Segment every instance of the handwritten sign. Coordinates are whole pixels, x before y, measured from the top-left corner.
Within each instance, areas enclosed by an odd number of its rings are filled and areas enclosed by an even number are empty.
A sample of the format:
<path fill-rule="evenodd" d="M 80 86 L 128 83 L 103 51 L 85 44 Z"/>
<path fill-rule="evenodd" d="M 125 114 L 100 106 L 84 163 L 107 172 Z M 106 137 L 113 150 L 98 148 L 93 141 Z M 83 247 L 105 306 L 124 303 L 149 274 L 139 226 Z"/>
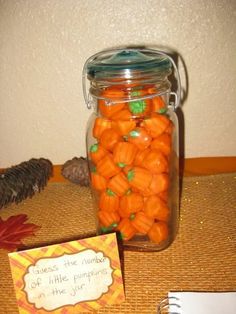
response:
<path fill-rule="evenodd" d="M 64 313 L 65 309 L 72 309 L 77 311 L 96 310 L 105 305 L 119 303 L 124 301 L 124 294 L 123 285 L 116 239 L 115 234 L 109 234 L 77 241 L 19 252 L 9 254 L 9 257 L 18 303 L 20 313 L 31 313 L 36 310 L 40 310 L 40 313 Z"/>

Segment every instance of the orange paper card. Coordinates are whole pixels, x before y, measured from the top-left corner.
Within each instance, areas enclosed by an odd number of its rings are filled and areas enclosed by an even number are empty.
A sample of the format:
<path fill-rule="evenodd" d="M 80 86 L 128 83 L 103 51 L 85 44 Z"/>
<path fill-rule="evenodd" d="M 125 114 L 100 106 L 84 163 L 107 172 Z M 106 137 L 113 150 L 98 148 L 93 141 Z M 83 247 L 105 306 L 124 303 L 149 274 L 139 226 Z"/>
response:
<path fill-rule="evenodd" d="M 115 233 L 54 245 L 18 252 L 10 253 L 9 258 L 19 311 L 20 314 L 31 314 L 35 313 L 42 314 L 46 313 L 67 314 L 97 310 L 102 306 L 120 303 L 125 300 L 122 276 L 116 237 Z"/>

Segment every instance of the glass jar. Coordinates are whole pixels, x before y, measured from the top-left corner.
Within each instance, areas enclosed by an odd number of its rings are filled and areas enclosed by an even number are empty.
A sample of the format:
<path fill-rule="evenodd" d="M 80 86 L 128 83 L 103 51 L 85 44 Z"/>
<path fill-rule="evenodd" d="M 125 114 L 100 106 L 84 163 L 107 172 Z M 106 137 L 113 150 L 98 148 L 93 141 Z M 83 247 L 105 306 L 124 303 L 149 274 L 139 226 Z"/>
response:
<path fill-rule="evenodd" d="M 178 123 L 175 110 L 179 103 L 180 95 L 180 84 L 179 75 L 175 64 L 169 56 L 162 52 L 151 49 L 117 49 L 101 52 L 89 58 L 84 65 L 83 74 L 83 87 L 84 95 L 88 108 L 93 108 L 93 113 L 89 119 L 86 138 L 87 156 L 89 164 L 91 188 L 94 199 L 95 214 L 97 219 L 97 234 L 113 232 L 117 232 L 125 247 L 130 249 L 148 251 L 157 251 L 166 248 L 173 240 L 177 232 L 179 211 L 179 172 Z M 168 77 L 172 72 L 172 65 L 175 70 L 178 86 L 177 93 L 171 92 L 171 85 Z M 171 94 L 175 95 L 175 104 L 169 104 Z M 88 94 L 86 85 L 90 82 Z"/>

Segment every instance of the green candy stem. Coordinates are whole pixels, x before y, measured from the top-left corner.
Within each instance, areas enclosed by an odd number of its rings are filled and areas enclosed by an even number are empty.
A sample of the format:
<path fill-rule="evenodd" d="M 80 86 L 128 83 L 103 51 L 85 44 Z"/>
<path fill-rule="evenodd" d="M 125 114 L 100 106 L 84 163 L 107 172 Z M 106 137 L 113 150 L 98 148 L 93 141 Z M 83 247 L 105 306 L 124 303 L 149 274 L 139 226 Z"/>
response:
<path fill-rule="evenodd" d="M 115 194 L 111 189 L 107 189 L 106 191 L 107 195 L 111 196 L 115 196 Z"/>
<path fill-rule="evenodd" d="M 102 233 L 106 233 L 108 230 L 108 228 L 106 227 L 101 227 L 100 229 Z"/>
<path fill-rule="evenodd" d="M 160 108 L 158 111 L 159 114 L 165 114 L 167 112 L 167 108 Z"/>
<path fill-rule="evenodd" d="M 132 93 L 131 91 L 131 96 L 134 97 L 140 96 L 141 94 L 141 92 L 139 91 L 133 91 Z"/>
<path fill-rule="evenodd" d="M 131 181 L 134 177 L 135 173 L 134 175 L 134 170 L 132 169 L 128 171 L 127 176 L 128 181 Z"/>
<path fill-rule="evenodd" d="M 144 112 L 146 108 L 146 102 L 143 100 L 137 100 L 139 101 L 134 101 L 129 103 L 129 107 L 130 111 L 134 114 L 139 114 Z"/>
<path fill-rule="evenodd" d="M 124 240 L 125 237 L 123 233 L 121 232 L 118 233 L 118 237 L 120 240 Z"/>
<path fill-rule="evenodd" d="M 125 194 L 126 195 L 130 195 L 132 192 L 132 190 L 130 189 L 128 189 Z"/>
<path fill-rule="evenodd" d="M 95 166 L 91 168 L 91 172 L 94 173 L 98 172 L 97 171 Z"/>
<path fill-rule="evenodd" d="M 139 137 L 140 136 L 140 132 L 137 130 L 131 130 L 133 131 L 129 132 L 129 136 L 133 138 Z"/>
<path fill-rule="evenodd" d="M 94 144 L 90 147 L 90 152 L 97 152 L 98 148 L 98 143 Z"/>
<path fill-rule="evenodd" d="M 124 163 L 120 162 L 116 164 L 121 168 L 123 168 L 127 165 Z"/>
<path fill-rule="evenodd" d="M 112 223 L 110 227 L 112 228 L 112 229 L 117 227 L 119 225 L 116 223 Z"/>
<path fill-rule="evenodd" d="M 132 213 L 129 218 L 131 219 L 129 220 L 134 220 L 135 216 L 135 215 L 136 214 Z"/>

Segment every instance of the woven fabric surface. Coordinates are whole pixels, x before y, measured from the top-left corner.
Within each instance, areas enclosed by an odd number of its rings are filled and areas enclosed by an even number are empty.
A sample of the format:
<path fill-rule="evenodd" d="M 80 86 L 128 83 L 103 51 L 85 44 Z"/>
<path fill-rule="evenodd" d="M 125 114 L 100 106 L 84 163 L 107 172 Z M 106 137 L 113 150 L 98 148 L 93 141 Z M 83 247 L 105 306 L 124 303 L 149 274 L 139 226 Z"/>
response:
<path fill-rule="evenodd" d="M 97 313 L 116 313 L 153 314 L 157 312 L 157 306 L 161 299 L 165 297 L 169 291 L 236 291 L 236 174 L 223 174 L 219 175 L 196 177 L 190 177 L 184 178 L 182 188 L 179 232 L 173 244 L 165 250 L 158 252 L 139 252 L 125 251 L 121 252 L 121 260 L 124 279 L 126 298 L 125 302 L 117 306 L 104 307 Z M 51 183 L 39 194 L 17 205 L 13 204 L 1 210 L 1 217 L 5 219 L 10 216 L 22 213 L 27 214 L 30 222 L 42 226 L 35 236 L 25 239 L 24 243 L 27 248 L 31 248 L 83 238 L 94 235 L 95 229 L 95 222 L 91 194 L 88 188 L 82 187 L 69 183 Z M 0 298 L 1 302 L 0 309 L 0 314 L 18 314 L 7 253 L 5 250 L 0 250 Z"/>

